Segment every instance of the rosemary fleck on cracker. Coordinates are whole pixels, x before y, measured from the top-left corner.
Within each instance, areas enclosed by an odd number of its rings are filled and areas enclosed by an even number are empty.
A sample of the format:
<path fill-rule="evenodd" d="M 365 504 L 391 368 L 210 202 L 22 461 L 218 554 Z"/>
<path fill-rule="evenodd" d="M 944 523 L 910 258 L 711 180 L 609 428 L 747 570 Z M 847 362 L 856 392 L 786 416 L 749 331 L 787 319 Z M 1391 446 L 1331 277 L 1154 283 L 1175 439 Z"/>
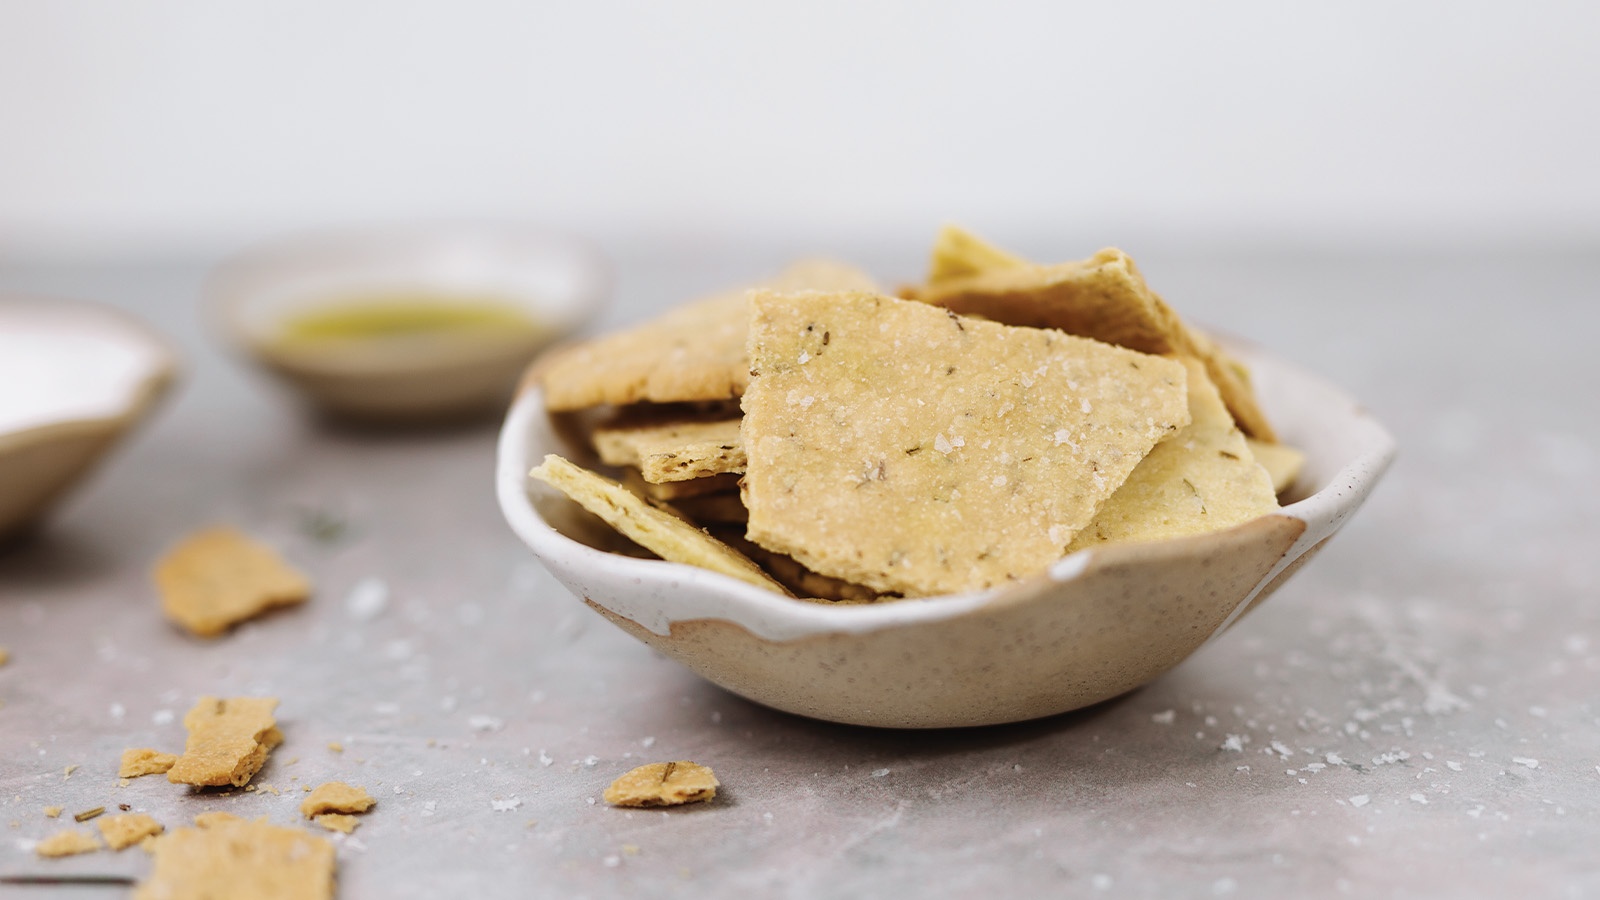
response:
<path fill-rule="evenodd" d="M 1068 548 L 1069 552 L 1109 542 L 1147 541 L 1187 536 L 1231 527 L 1279 509 L 1270 477 L 1256 461 L 1199 360 L 1183 358 L 1188 374 L 1188 404 L 1192 419 L 1190 424 L 1156 446 L 1140 463 Z"/>
<path fill-rule="evenodd" d="M 220 698 L 205 695 L 185 716 L 184 722 L 188 735 L 184 752 L 167 773 L 168 781 L 196 786 L 244 786 L 264 765 L 268 752 L 283 740 L 272 715 L 279 701 L 275 698 L 261 697 Z"/>
<path fill-rule="evenodd" d="M 654 507 L 616 482 L 578 466 L 559 456 L 547 455 L 542 464 L 531 471 L 532 476 L 553 486 L 635 542 L 665 559 L 699 566 L 787 596 L 786 590 L 746 557 L 677 516 Z"/>
<path fill-rule="evenodd" d="M 560 411 L 605 405 L 715 400 L 739 397 L 748 381 L 746 289 L 738 289 L 682 306 L 640 326 L 559 350 L 540 365 L 547 409 Z M 812 289 L 870 289 L 873 279 L 856 268 L 840 263 L 822 260 L 799 262 L 760 286 L 785 291 Z"/>
<path fill-rule="evenodd" d="M 709 801 L 713 799 L 720 784 L 710 768 L 688 761 L 647 764 L 633 769 L 616 779 L 604 792 L 604 800 L 611 805 L 629 807 L 657 807 Z"/>
<path fill-rule="evenodd" d="M 231 528 L 219 527 L 198 532 L 181 541 L 157 565 L 154 576 L 161 593 L 162 608 L 169 618 L 198 636 L 210 637 L 222 634 L 231 626 L 275 607 L 301 603 L 309 597 L 312 586 L 306 577 L 286 564 L 274 551 Z"/>
<path fill-rule="evenodd" d="M 968 318 L 928 305 L 865 293 L 755 293 L 749 353 L 755 375 L 744 398 L 743 439 L 749 461 L 743 485 L 750 541 L 793 557 L 815 572 L 882 591 L 921 595 L 979 589 L 1041 571 L 1057 558 L 1157 441 L 1189 423 L 1182 364 L 1053 330 L 1016 327 Z"/>

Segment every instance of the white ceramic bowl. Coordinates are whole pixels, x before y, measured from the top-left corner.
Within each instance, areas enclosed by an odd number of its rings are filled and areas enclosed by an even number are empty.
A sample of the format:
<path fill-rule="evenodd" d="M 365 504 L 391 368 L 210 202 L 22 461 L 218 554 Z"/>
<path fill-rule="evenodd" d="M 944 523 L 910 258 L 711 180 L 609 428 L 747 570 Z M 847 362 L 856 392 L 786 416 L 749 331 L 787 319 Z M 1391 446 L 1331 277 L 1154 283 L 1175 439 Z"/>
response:
<path fill-rule="evenodd" d="M 29 297 L 0 297 L 0 542 L 7 541 L 40 522 L 46 513 L 104 458 L 110 449 L 151 411 L 176 378 L 177 358 L 161 338 L 128 316 L 105 307 L 77 301 Z"/>
<path fill-rule="evenodd" d="M 206 289 L 209 316 L 230 342 L 293 388 L 318 409 L 340 416 L 383 421 L 408 421 L 454 417 L 502 410 L 513 391 L 520 372 L 543 347 L 583 327 L 605 307 L 611 286 L 607 268 L 598 250 L 578 239 L 528 226 L 483 224 L 384 229 L 308 235 L 262 246 L 225 261 L 211 276 Z M 442 341 L 396 351 L 390 344 L 345 342 L 335 347 L 287 349 L 279 339 L 284 321 L 360 296 L 423 294 L 432 302 L 473 303 L 488 298 L 515 306 L 541 326 L 539 333 L 508 333 L 469 343 Z"/>
<path fill-rule="evenodd" d="M 1395 444 L 1385 429 L 1353 401 L 1319 379 L 1249 346 L 1229 346 L 1252 370 L 1260 400 L 1285 441 L 1307 453 L 1306 465 L 1282 511 L 1229 530 L 1173 541 L 1097 548 L 1070 555 L 1032 579 L 989 591 L 857 606 L 795 601 L 698 567 L 607 552 L 621 539 L 590 529 L 574 504 L 526 474 L 550 451 L 585 460 L 588 454 L 564 440 L 544 411 L 542 394 L 527 388 L 512 408 L 501 432 L 497 472 L 498 501 L 511 527 L 565 586 L 617 626 L 730 691 L 777 709 L 838 722 L 891 727 L 967 726 L 1026 720 L 1088 706 L 1145 684 L 1177 664 L 1267 597 L 1317 552 L 1361 504 L 1392 459 Z"/>

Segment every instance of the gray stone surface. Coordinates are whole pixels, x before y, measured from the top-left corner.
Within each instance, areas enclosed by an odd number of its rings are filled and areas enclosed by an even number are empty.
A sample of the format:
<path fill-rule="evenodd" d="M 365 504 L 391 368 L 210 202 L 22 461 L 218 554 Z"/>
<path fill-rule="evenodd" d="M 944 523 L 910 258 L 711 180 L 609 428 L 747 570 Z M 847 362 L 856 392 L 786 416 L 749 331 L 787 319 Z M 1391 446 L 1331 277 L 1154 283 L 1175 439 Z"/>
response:
<path fill-rule="evenodd" d="M 0 642 L 13 656 L 0 675 L 0 873 L 143 873 L 148 862 L 138 850 L 39 862 L 26 845 L 58 828 L 40 808 L 131 805 L 173 826 L 211 808 L 294 823 L 300 786 L 338 778 L 367 786 L 379 803 L 339 850 L 342 897 L 707 896 L 872 897 L 916 887 L 935 895 L 1273 896 L 1600 896 L 1600 465 L 1597 409 L 1600 253 L 1393 255 L 1178 252 L 1142 256 L 1149 277 L 1181 311 L 1297 358 L 1366 401 L 1399 437 L 1402 456 L 1367 507 L 1315 562 L 1230 633 L 1148 688 L 1084 712 L 1012 726 L 948 732 L 885 732 L 818 723 L 768 711 L 709 686 L 614 629 L 559 588 L 504 527 L 491 495 L 494 425 L 444 432 L 382 435 L 320 425 L 216 346 L 197 316 L 202 263 L 0 266 L 0 288 L 97 299 L 134 311 L 173 337 L 189 361 L 179 394 L 35 539 L 0 554 Z M 318 582 L 315 600 L 207 643 L 181 636 L 158 615 L 148 569 L 178 536 L 209 522 L 233 522 L 277 544 Z M 284 792 L 190 793 L 155 776 L 118 787 L 115 762 L 124 746 L 181 747 L 183 710 L 204 694 L 276 694 L 286 741 L 256 780 Z M 622 248 L 614 324 L 777 263 L 784 247 Z M 712 765 L 726 786 L 714 805 L 668 812 L 611 810 L 597 799 L 611 778 L 636 764 L 678 757 Z M 919 248 L 885 246 L 863 260 L 886 276 L 914 276 Z M 360 615 L 346 601 L 364 579 L 382 580 L 388 602 Z M 117 889 L 56 887 L 17 896 L 109 896 Z M 345 523 L 341 535 L 316 537 L 315 515 Z"/>

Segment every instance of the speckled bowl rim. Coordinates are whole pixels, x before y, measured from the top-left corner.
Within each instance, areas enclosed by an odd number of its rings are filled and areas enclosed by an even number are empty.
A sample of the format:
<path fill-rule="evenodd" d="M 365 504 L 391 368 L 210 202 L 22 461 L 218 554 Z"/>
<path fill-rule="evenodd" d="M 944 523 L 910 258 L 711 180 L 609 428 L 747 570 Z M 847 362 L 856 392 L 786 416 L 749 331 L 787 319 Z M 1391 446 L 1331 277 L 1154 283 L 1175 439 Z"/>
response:
<path fill-rule="evenodd" d="M 592 596 L 583 598 L 660 635 L 669 635 L 674 622 L 709 619 L 729 621 L 767 640 L 788 641 L 829 633 L 860 633 L 954 618 L 1022 594 L 1030 580 L 983 591 L 911 599 L 872 605 L 833 605 L 793 600 L 699 567 L 653 559 L 634 558 L 600 550 L 560 533 L 538 512 L 529 490 L 541 490 L 526 475 L 556 443 L 538 386 L 527 387 L 512 406 L 499 435 L 495 492 L 509 526 L 551 570 L 606 571 L 614 582 L 630 582 L 639 588 L 626 596 Z M 1228 629 L 1260 592 L 1301 556 L 1336 532 L 1364 501 L 1395 455 L 1394 438 L 1371 414 L 1334 386 L 1245 342 L 1223 338 L 1223 343 L 1253 370 L 1259 387 L 1289 380 L 1316 405 L 1321 420 L 1336 425 L 1346 446 L 1336 472 L 1314 492 L 1274 513 L 1304 522 L 1305 529 L 1278 562 L 1213 632 L 1212 639 Z M 1202 552 L 1211 534 L 1176 540 L 1095 548 L 1076 552 L 1052 564 L 1043 576 L 1067 586 L 1089 567 L 1091 560 L 1117 558 L 1156 559 Z M 1322 448 L 1295 445 L 1311 458 Z"/>

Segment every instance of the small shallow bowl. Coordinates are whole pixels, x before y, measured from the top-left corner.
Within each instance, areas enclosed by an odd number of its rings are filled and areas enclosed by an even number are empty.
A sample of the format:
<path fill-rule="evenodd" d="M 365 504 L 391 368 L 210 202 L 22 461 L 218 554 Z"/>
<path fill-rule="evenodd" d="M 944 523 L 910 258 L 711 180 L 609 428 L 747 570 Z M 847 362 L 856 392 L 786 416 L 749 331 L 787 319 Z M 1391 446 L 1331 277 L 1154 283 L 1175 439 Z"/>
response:
<path fill-rule="evenodd" d="M 501 433 L 497 469 L 498 500 L 511 527 L 561 582 L 615 625 L 729 691 L 777 709 L 836 722 L 888 727 L 972 726 L 1026 720 L 1085 707 L 1142 686 L 1172 668 L 1269 596 L 1316 553 L 1362 503 L 1395 454 L 1393 440 L 1383 427 L 1345 395 L 1319 379 L 1249 346 L 1229 346 L 1250 367 L 1261 402 L 1285 441 L 1307 453 L 1306 464 L 1281 511 L 1231 529 L 1184 539 L 1091 549 L 1072 554 L 1031 579 L 988 591 L 861 605 L 831 605 L 785 598 L 722 575 L 691 566 L 606 552 L 616 539 L 593 531 L 574 503 L 526 475 L 548 452 L 588 456 L 567 442 L 545 413 L 540 390 L 528 388 L 512 407 Z"/>
<path fill-rule="evenodd" d="M 300 237 L 252 249 L 221 264 L 209 279 L 206 290 L 209 317 L 234 346 L 296 390 L 316 409 L 341 417 L 383 422 L 407 422 L 454 418 L 499 412 L 512 394 L 519 373 L 542 348 L 584 326 L 603 309 L 609 295 L 610 278 L 600 253 L 579 239 L 522 225 L 458 225 L 341 232 Z M 460 306 L 489 301 L 524 313 L 538 328 L 475 332 L 468 338 L 447 334 L 408 340 L 356 337 L 296 346 L 283 341 L 283 327 L 297 317 L 381 296 L 424 297 L 429 303 Z"/>
<path fill-rule="evenodd" d="M 150 412 L 176 379 L 177 356 L 160 337 L 128 316 L 111 309 L 79 301 L 0 296 L 0 403 L 0 543 L 5 543 L 33 527 Z"/>

